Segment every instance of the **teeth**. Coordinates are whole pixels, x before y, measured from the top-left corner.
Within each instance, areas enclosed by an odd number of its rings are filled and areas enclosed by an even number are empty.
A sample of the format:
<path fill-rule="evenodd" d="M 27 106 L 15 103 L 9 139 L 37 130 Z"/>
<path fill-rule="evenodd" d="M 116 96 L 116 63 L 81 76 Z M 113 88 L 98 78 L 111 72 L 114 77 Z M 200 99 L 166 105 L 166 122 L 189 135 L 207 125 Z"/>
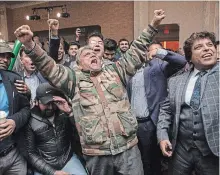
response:
<path fill-rule="evenodd" d="M 94 62 L 96 65 L 97 61 L 98 60 L 93 60 L 91 61 L 92 65 Z"/>
<path fill-rule="evenodd" d="M 207 57 L 212 55 L 210 54 L 207 54 L 203 55 L 203 57 Z"/>

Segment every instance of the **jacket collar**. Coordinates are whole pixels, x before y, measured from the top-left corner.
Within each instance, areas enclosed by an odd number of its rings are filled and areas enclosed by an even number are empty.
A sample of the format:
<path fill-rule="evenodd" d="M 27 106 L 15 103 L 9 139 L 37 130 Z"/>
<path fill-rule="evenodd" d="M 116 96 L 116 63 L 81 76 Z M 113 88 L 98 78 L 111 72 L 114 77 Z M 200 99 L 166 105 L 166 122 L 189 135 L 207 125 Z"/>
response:
<path fill-rule="evenodd" d="M 0 74 L 2 78 L 2 81 L 4 85 L 8 98 L 9 106 L 9 115 L 12 115 L 14 111 L 13 112 L 14 106 L 13 107 L 14 96 L 14 92 L 15 94 L 13 87 L 13 83 L 15 82 L 12 82 L 9 76 L 8 74 L 7 76 L 8 71 L 6 70 L 0 70 Z"/>

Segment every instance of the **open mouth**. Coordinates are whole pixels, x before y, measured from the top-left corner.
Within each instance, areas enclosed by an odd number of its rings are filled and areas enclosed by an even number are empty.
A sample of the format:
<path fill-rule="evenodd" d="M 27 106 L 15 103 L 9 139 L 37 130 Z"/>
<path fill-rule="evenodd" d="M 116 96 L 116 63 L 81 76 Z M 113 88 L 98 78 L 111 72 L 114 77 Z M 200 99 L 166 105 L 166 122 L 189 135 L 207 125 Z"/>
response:
<path fill-rule="evenodd" d="M 99 50 L 101 49 L 97 48 L 92 49 L 95 51 L 93 52 L 99 53 L 101 51 Z"/>
<path fill-rule="evenodd" d="M 212 54 L 210 53 L 206 53 L 208 54 L 205 54 L 201 57 L 203 58 L 207 58 L 212 56 Z"/>
<path fill-rule="evenodd" d="M 33 69 L 35 69 L 35 65 L 31 64 L 30 68 Z"/>
<path fill-rule="evenodd" d="M 97 59 L 93 59 L 91 62 L 91 64 L 97 64 Z"/>

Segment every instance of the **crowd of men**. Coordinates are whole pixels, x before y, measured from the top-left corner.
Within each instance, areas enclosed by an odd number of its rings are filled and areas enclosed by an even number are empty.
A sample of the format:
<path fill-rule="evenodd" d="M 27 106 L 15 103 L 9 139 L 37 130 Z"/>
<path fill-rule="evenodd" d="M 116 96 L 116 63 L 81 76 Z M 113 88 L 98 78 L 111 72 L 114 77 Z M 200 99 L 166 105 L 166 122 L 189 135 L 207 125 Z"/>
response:
<path fill-rule="evenodd" d="M 110 38 L 104 39 L 101 33 L 93 32 L 88 36 L 87 45 L 83 46 L 79 44 L 80 30 L 76 31 L 76 41 L 70 42 L 67 49 L 59 33 L 59 21 L 54 19 L 47 20 L 51 33 L 48 52 L 44 50 L 36 36 L 33 40 L 33 33 L 28 25 L 23 25 L 14 32 L 17 39 L 23 44 L 16 62 L 21 64 L 22 70 L 15 66 L 14 71 L 7 70 L 14 54 L 6 42 L 0 42 L 0 175 L 89 175 L 163 175 L 163 162 L 168 162 L 167 175 L 217 175 L 219 171 L 219 44 L 213 33 L 205 31 L 191 34 L 185 41 L 183 46 L 184 54 L 180 48 L 177 52 L 164 49 L 160 42 L 153 40 L 158 32 L 157 28 L 165 17 L 165 12 L 161 10 L 155 10 L 153 19 L 138 37 L 129 44 L 129 40 L 121 39 L 118 43 Z"/>

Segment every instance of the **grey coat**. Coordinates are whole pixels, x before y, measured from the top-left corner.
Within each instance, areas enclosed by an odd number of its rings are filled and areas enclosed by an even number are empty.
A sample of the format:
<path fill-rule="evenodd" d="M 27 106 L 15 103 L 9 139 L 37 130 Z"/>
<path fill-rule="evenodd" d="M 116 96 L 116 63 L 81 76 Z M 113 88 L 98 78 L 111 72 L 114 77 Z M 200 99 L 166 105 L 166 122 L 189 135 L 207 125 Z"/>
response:
<path fill-rule="evenodd" d="M 217 63 L 210 71 L 203 76 L 201 83 L 201 101 L 200 105 L 201 109 L 201 113 L 204 127 L 205 135 L 207 141 L 210 149 L 214 155 L 219 156 L 219 63 Z M 165 140 L 169 140 L 168 132 L 171 132 L 171 138 L 173 150 L 175 149 L 177 138 L 179 126 L 179 121 L 181 110 L 181 106 L 185 100 L 185 92 L 190 76 L 191 71 L 189 71 L 175 77 L 172 77 L 169 81 L 168 90 L 169 88 L 169 94 L 165 101 L 161 104 L 159 118 L 157 125 L 157 134 L 158 142 Z"/>

